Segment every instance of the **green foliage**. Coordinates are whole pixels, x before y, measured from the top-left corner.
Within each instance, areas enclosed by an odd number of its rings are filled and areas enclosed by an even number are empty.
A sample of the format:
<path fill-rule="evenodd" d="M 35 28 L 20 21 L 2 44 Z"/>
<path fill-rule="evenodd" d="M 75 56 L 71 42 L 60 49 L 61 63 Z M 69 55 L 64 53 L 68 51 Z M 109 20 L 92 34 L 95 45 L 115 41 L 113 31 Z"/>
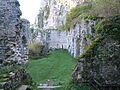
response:
<path fill-rule="evenodd" d="M 86 19 L 97 20 L 98 18 L 98 16 L 97 15 L 87 14 L 83 14 L 79 16 L 81 16 L 81 17 Z"/>
<path fill-rule="evenodd" d="M 60 31 L 66 30 L 66 27 L 65 26 L 62 26 L 58 27 L 58 30 L 62 30 Z"/>
<path fill-rule="evenodd" d="M 4 74 L 3 75 L 10 72 L 15 72 L 23 68 L 22 66 L 16 65 L 12 65 L 8 66 L 0 67 L 0 74 Z"/>
<path fill-rule="evenodd" d="M 100 41 L 101 43 L 102 38 L 97 38 L 91 43 L 90 47 L 89 45 L 88 47 L 84 52 L 83 54 L 78 57 L 78 60 L 82 59 L 80 58 L 85 58 L 85 57 L 89 58 L 94 56 L 96 54 L 94 52 L 97 46 L 98 44 L 99 46 Z M 90 61 L 90 60 L 89 59 L 89 61 Z"/>
<path fill-rule="evenodd" d="M 107 28 L 106 29 L 109 27 L 106 27 L 108 25 L 112 22 L 108 19 L 104 19 L 100 21 L 96 26 L 96 31 L 99 35 L 102 31 L 103 30 L 106 28 L 105 27 Z"/>
<path fill-rule="evenodd" d="M 95 0 L 81 5 L 79 5 L 71 9 L 70 13 L 67 15 L 66 20 L 66 24 L 62 27 L 60 27 L 60 30 L 69 30 L 70 28 L 74 28 L 77 22 L 78 23 L 79 23 L 82 17 L 83 18 L 87 18 L 92 20 L 96 20 L 100 17 L 97 16 L 104 17 L 106 17 L 119 14 L 120 12 L 120 4 L 119 0 Z M 105 22 L 109 23 L 105 20 L 104 22 L 104 20 L 102 21 L 101 22 L 101 23 L 105 23 Z"/>
<path fill-rule="evenodd" d="M 87 34 L 86 37 L 87 38 L 91 39 L 93 37 L 89 34 Z"/>
<path fill-rule="evenodd" d="M 7 78 L 0 78 L 0 82 L 4 82 L 7 81 Z"/>
<path fill-rule="evenodd" d="M 47 80 L 51 80 L 53 81 L 55 85 L 59 85 L 61 82 L 65 83 L 69 81 L 71 78 L 72 72 L 77 62 L 77 61 L 74 60 L 74 59 L 67 51 L 63 50 L 54 50 L 56 51 L 51 51 L 51 53 L 48 57 L 37 60 L 32 60 L 29 62 L 29 66 L 27 67 L 27 71 L 29 72 L 33 79 L 37 84 L 44 83 L 48 82 L 47 81 Z"/>
<path fill-rule="evenodd" d="M 68 82 L 63 88 L 63 89 L 60 90 L 94 90 L 94 88 L 90 85 L 88 83 L 80 84 L 79 85 L 74 83 L 74 81 L 72 80 Z"/>
<path fill-rule="evenodd" d="M 91 13 L 93 13 L 98 15 L 104 17 L 112 16 L 120 13 L 120 4 L 119 0 L 94 0 L 93 4 L 94 6 L 92 10 L 91 9 Z"/>
<path fill-rule="evenodd" d="M 91 29 L 91 33 L 95 34 L 96 30 L 96 25 L 92 24 L 90 25 Z"/>
<path fill-rule="evenodd" d="M 29 56 L 30 58 L 35 59 L 40 58 L 44 56 L 44 50 L 45 46 L 42 44 L 38 42 L 33 42 L 28 45 L 29 51 Z"/>
<path fill-rule="evenodd" d="M 110 37 L 112 39 L 120 41 L 120 34 L 119 36 L 120 32 L 120 23 L 119 25 L 120 21 L 120 15 L 115 16 L 111 17 L 110 17 L 101 21 L 97 24 L 96 28 L 97 32 L 96 30 L 97 33 L 103 35 L 101 36 Z"/>
<path fill-rule="evenodd" d="M 69 14 L 67 15 L 66 20 L 65 29 L 68 30 L 71 28 L 69 27 L 74 27 L 74 26 L 80 19 L 80 17 L 79 16 L 85 13 L 88 13 L 89 11 L 92 7 L 90 3 L 86 3 L 86 4 L 79 5 L 72 9 L 71 10 Z"/>

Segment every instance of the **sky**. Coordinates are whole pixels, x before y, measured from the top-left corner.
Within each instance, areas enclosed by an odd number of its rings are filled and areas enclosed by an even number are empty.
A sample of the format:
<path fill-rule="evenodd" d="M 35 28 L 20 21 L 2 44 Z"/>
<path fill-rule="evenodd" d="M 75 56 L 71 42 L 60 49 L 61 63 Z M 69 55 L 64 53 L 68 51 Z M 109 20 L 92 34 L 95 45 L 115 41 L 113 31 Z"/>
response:
<path fill-rule="evenodd" d="M 20 8 L 22 12 L 22 16 L 21 17 L 26 19 L 30 21 L 31 24 L 34 24 L 35 19 L 37 15 L 39 12 L 41 0 L 18 0 L 21 6 L 20 7 Z"/>

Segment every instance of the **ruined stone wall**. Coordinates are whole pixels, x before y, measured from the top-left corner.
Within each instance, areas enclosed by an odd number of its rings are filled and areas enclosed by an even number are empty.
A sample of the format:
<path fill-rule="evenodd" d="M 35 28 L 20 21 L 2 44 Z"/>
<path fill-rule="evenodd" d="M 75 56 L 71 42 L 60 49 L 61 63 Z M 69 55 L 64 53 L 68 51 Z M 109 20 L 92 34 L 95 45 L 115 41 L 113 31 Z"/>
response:
<path fill-rule="evenodd" d="M 71 28 L 69 31 L 64 31 L 56 30 L 52 29 L 54 30 L 46 30 L 44 33 L 43 35 L 43 33 L 39 35 L 36 37 L 36 41 L 45 42 L 48 44 L 48 48 L 51 49 L 64 49 L 68 50 L 71 54 L 72 56 L 76 57 L 82 54 L 87 47 L 89 44 L 90 46 L 91 40 L 89 38 L 85 38 L 87 37 L 87 35 L 92 37 L 93 36 L 92 31 L 91 33 L 92 27 L 90 26 L 94 26 L 96 25 L 96 21 L 88 19 L 83 19 L 85 18 L 81 19 L 81 23 L 77 24 L 76 25 L 74 29 Z"/>
<path fill-rule="evenodd" d="M 30 75 L 23 69 L 22 69 L 18 70 L 19 71 L 9 73 L 9 78 L 8 76 L 7 81 L 4 82 L 0 82 L 0 89 L 7 90 L 16 90 L 16 88 L 17 88 L 24 83 L 25 84 L 31 84 L 32 83 L 32 79 Z M 28 82 L 30 83 L 25 83 Z"/>
<path fill-rule="evenodd" d="M 21 14 L 22 14 L 20 9 L 19 8 L 20 5 L 18 1 L 16 0 L 0 0 L 0 64 L 5 64 L 5 65 L 9 63 L 9 64 L 12 63 L 23 64 L 27 63 L 28 59 L 28 55 L 27 57 L 28 51 L 26 47 L 27 39 L 27 35 L 25 33 L 26 31 L 27 30 L 22 27 L 29 27 L 29 23 L 28 21 L 26 25 L 25 24 L 24 22 L 27 22 L 22 20 L 20 18 Z M 28 28 L 27 29 L 28 32 Z"/>
<path fill-rule="evenodd" d="M 85 0 L 74 0 L 76 1 L 70 0 L 52 0 L 48 1 L 42 0 L 45 2 L 43 6 L 40 10 L 40 13 L 39 13 L 35 23 L 36 23 L 35 27 L 37 35 L 36 39 L 34 40 L 44 43 L 42 44 L 47 43 L 48 48 L 50 49 L 54 48 L 55 49 L 59 49 L 61 48 L 66 49 L 75 57 L 81 55 L 82 52 L 83 54 L 84 49 L 83 47 L 79 47 L 81 42 L 81 44 L 84 43 L 85 40 L 81 40 L 80 42 L 80 37 L 82 37 L 84 38 L 86 34 L 91 34 L 91 24 L 95 25 L 93 24 L 97 23 L 93 21 L 83 19 L 81 22 L 83 23 L 76 24 L 75 28 L 73 30 L 72 28 L 68 31 L 60 31 L 59 28 L 64 25 L 65 25 L 66 21 L 66 16 L 69 12 L 71 8 L 75 7 L 76 5 L 81 4 L 85 2 Z M 87 22 L 88 21 L 88 24 Z"/>
<path fill-rule="evenodd" d="M 82 18 L 75 26 L 73 30 L 72 28 L 68 31 L 60 31 L 58 27 L 65 24 L 66 20 L 66 15 L 69 11 L 70 10 L 66 7 L 68 6 L 61 5 L 60 1 L 62 1 L 63 0 L 56 1 L 58 0 L 52 0 L 50 4 L 48 17 L 45 20 L 44 17 L 46 11 L 44 8 L 40 14 L 39 21 L 42 21 L 39 23 L 40 22 L 36 23 L 42 27 L 39 27 L 38 30 L 38 35 L 36 38 L 36 40 L 41 42 L 47 44 L 48 48 L 51 49 L 59 49 L 61 48 L 66 49 L 70 52 L 72 56 L 76 57 L 79 56 L 78 59 L 78 63 L 73 73 L 73 78 L 76 83 L 91 82 L 91 80 L 95 80 L 104 86 L 105 85 L 120 85 L 120 44 L 119 46 L 120 42 L 119 40 L 115 40 L 114 41 L 113 36 L 117 37 L 120 35 L 116 34 L 114 35 L 115 32 L 118 33 L 120 32 L 116 30 L 120 30 L 119 25 L 120 16 L 116 16 L 112 22 L 115 22 L 111 24 L 111 26 L 108 25 L 110 24 L 105 25 L 107 28 L 108 26 L 107 30 L 105 27 L 106 32 L 110 31 L 108 28 L 110 27 L 112 27 L 113 31 L 108 33 L 111 34 L 112 38 L 109 38 L 106 34 L 103 39 L 102 37 L 104 36 L 101 34 L 97 34 L 96 26 L 99 21 L 101 21 L 102 17 L 96 17 L 96 19 L 88 18 Z M 79 4 L 81 4 L 81 1 L 85 2 L 88 0 L 75 0 L 76 2 L 78 1 Z M 115 27 L 113 26 L 112 25 L 114 24 L 117 23 Z M 99 28 L 103 28 L 104 26 L 99 26 Z M 39 31 L 40 29 L 40 33 Z"/>

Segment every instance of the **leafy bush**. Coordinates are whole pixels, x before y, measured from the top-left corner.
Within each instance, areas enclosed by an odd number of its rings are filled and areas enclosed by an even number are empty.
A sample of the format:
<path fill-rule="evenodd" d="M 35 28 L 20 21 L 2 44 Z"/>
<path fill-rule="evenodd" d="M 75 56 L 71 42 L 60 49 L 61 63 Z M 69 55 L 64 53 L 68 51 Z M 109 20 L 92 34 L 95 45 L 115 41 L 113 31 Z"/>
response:
<path fill-rule="evenodd" d="M 74 8 L 73 7 L 68 15 L 67 14 L 66 20 L 65 29 L 68 30 L 69 30 L 71 25 L 74 26 L 76 23 L 77 21 L 78 23 L 78 20 L 79 16 L 85 13 L 88 13 L 89 11 L 92 7 L 91 3 L 87 3 L 85 4 L 79 5 Z M 74 23 L 74 25 L 72 24 Z M 76 22 L 74 22 L 74 21 L 75 21 Z"/>
<path fill-rule="evenodd" d="M 115 15 L 120 13 L 120 4 L 119 0 L 94 0 L 93 4 L 94 6 L 92 12 L 92 13 L 96 14 L 100 16 L 106 17 Z"/>
<path fill-rule="evenodd" d="M 109 37 L 116 40 L 120 41 L 120 34 L 119 36 L 120 32 L 120 15 L 116 15 L 118 16 L 113 16 L 103 20 L 98 23 L 96 27 L 97 33 L 103 35 L 101 36 Z"/>
<path fill-rule="evenodd" d="M 42 44 L 38 42 L 33 42 L 28 45 L 29 51 L 29 56 L 31 59 L 35 59 L 43 57 L 45 55 L 44 52 L 45 46 Z"/>

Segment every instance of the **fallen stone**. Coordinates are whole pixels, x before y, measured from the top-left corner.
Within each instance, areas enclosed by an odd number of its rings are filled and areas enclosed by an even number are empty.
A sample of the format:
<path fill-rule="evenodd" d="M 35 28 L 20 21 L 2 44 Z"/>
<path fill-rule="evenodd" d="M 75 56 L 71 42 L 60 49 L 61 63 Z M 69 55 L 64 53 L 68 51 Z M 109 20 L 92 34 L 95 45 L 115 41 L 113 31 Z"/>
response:
<path fill-rule="evenodd" d="M 28 85 L 23 85 L 17 89 L 15 90 L 26 90 L 28 87 Z"/>
<path fill-rule="evenodd" d="M 51 89 L 60 88 L 62 86 L 39 86 L 36 88 L 47 89 Z"/>

